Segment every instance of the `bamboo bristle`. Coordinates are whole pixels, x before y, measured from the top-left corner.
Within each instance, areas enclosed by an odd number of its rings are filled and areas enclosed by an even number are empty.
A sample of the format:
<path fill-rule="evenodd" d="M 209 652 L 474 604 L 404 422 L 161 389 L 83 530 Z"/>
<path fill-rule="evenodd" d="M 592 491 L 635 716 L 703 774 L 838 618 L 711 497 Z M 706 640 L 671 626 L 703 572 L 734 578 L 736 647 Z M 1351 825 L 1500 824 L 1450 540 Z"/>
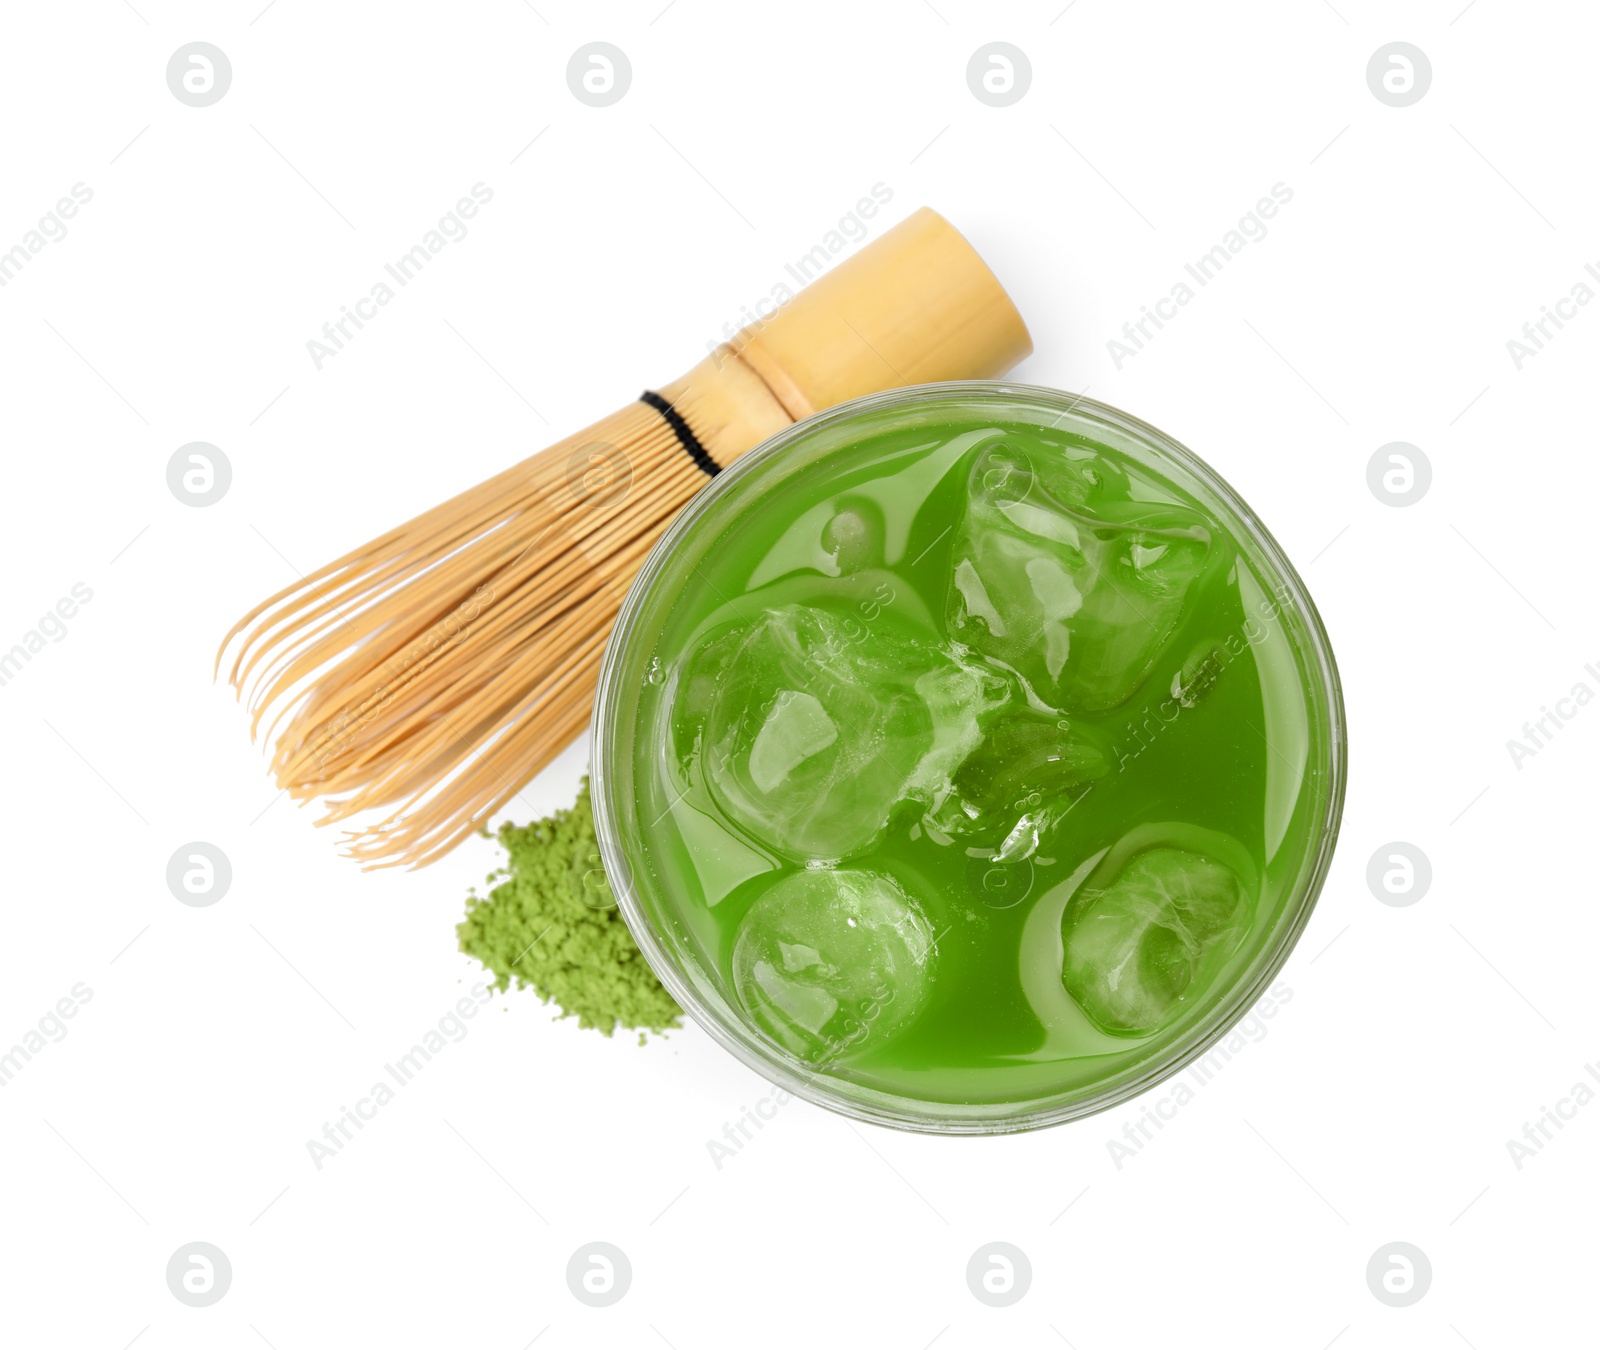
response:
<path fill-rule="evenodd" d="M 325 798 L 323 825 L 386 807 L 390 813 L 375 825 L 348 831 L 348 852 L 368 866 L 424 865 L 473 832 L 582 732 L 588 720 L 601 655 L 627 586 L 661 531 L 706 480 L 659 413 L 638 402 L 335 561 L 258 605 L 229 633 L 218 656 L 240 638 L 228 678 L 252 711 L 252 730 L 274 740 L 273 776 L 294 799 Z M 694 417 L 692 389 L 678 395 Z"/>

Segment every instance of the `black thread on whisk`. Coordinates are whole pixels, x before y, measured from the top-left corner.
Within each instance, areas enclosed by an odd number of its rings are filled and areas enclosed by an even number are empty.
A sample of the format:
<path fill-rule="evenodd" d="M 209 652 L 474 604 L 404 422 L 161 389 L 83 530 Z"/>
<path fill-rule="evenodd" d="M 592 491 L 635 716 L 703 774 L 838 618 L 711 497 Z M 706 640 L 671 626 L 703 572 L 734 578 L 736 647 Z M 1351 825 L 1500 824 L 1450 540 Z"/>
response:
<path fill-rule="evenodd" d="M 721 471 L 721 467 L 709 454 L 687 423 L 670 402 L 654 391 L 647 390 L 640 396 L 640 401 L 648 405 L 660 414 L 675 434 L 681 445 L 701 470 L 709 476 L 714 476 Z"/>

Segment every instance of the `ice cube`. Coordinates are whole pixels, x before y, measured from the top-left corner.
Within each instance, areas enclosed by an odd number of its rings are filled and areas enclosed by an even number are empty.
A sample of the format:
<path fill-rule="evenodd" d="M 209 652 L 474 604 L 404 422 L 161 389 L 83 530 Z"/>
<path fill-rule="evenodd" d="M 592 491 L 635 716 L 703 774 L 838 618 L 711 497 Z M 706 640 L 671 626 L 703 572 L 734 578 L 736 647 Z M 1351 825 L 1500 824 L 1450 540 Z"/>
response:
<path fill-rule="evenodd" d="M 900 801 L 941 801 L 953 772 L 981 738 L 978 718 L 1006 700 L 1006 682 L 991 672 L 895 631 L 883 615 L 876 624 L 818 607 L 791 605 L 765 610 L 752 624 L 711 640 L 691 664 L 680 688 L 679 729 L 690 725 L 703 754 L 706 783 L 717 806 L 758 842 L 799 861 L 838 861 L 867 849 L 877 840 Z"/>
<path fill-rule="evenodd" d="M 952 780 L 953 791 L 941 806 L 929 814 L 928 824 L 943 835 L 962 838 L 975 846 L 986 847 L 995 862 L 1016 862 L 1031 856 L 1094 780 L 1109 772 L 1109 757 L 1094 735 L 1072 720 L 1019 707 L 1002 714 L 989 728 L 980 746 L 965 758 Z"/>
<path fill-rule="evenodd" d="M 969 476 L 968 510 L 954 543 L 954 565 L 946 608 L 949 636 L 1016 669 L 1044 704 L 1089 713 L 1117 706 L 1137 689 L 1175 629 L 1192 586 L 1206 564 L 1213 536 L 1198 513 L 1181 506 L 1125 500 L 1126 477 L 1102 459 L 1072 460 L 1061 454 L 1029 454 L 1003 442 L 980 453 Z"/>
<path fill-rule="evenodd" d="M 778 690 L 766 719 L 751 746 L 748 766 L 751 781 L 759 792 L 771 793 L 786 781 L 790 773 L 806 760 L 831 747 L 838 739 L 838 729 L 819 700 L 807 691 Z"/>
<path fill-rule="evenodd" d="M 934 953 L 933 933 L 924 914 L 890 875 L 862 869 L 809 868 L 779 881 L 755 901 L 741 922 L 731 955 L 735 996 L 756 1025 L 784 1048 L 814 1064 L 832 1063 L 870 1043 L 880 1043 L 904 1031 L 926 1003 Z"/>
<path fill-rule="evenodd" d="M 1067 906 L 1063 919 L 1064 960 L 1063 979 L 1069 993 L 1096 1026 L 1112 1035 L 1141 1036 L 1157 1030 L 1178 1014 L 1192 993 L 1199 994 L 1210 971 L 1236 944 L 1248 921 L 1251 903 L 1240 877 L 1226 864 L 1185 848 L 1154 846 L 1133 855 L 1107 885 L 1082 892 Z"/>
<path fill-rule="evenodd" d="M 954 654 L 942 657 L 932 668 L 916 678 L 914 688 L 928 710 L 931 734 L 928 748 L 922 756 L 907 785 L 907 795 L 936 808 L 948 795 L 953 777 L 984 739 L 983 721 L 1014 698 L 1009 681 L 994 671 Z"/>

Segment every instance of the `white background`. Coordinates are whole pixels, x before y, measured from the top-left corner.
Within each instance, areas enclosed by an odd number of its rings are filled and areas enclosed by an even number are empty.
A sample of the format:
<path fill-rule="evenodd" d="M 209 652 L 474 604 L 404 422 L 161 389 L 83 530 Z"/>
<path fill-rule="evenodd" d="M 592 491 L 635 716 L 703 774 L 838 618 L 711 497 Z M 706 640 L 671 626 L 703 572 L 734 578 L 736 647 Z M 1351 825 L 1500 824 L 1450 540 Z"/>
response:
<path fill-rule="evenodd" d="M 1505 344 L 1600 262 L 1593 142 L 1600 28 L 1591 6 L 1493 1 L 1264 0 L 1251 4 L 940 0 L 790 5 L 483 0 L 456 6 L 90 0 L 5 9 L 0 249 L 10 248 L 79 181 L 94 199 L 0 291 L 4 496 L 0 649 L 82 582 L 94 598 L 0 693 L 7 851 L 0 1049 L 25 1035 L 79 981 L 93 998 L 0 1092 L 0 1340 L 54 1346 L 815 1346 L 1521 1346 L 1592 1341 L 1597 1103 L 1518 1169 L 1506 1145 L 1598 1061 L 1593 758 L 1600 708 L 1590 704 L 1519 769 L 1506 742 L 1600 663 L 1594 606 L 1596 304 L 1517 370 Z M 1351 716 L 1350 808 L 1326 892 L 1283 977 L 1293 996 L 1250 1047 L 1120 1168 L 1108 1147 L 1141 1106 L 1019 1138 L 953 1141 L 880 1131 L 792 1102 L 720 1170 L 706 1143 L 771 1090 L 692 1028 L 642 1049 L 558 1022 L 530 994 L 501 999 L 321 1171 L 305 1145 L 478 980 L 452 929 L 497 850 L 477 839 L 423 874 L 363 874 L 272 787 L 231 693 L 210 679 L 216 640 L 246 607 L 303 572 L 679 373 L 879 181 L 894 193 L 871 235 L 926 202 L 963 228 L 1011 289 L 1037 340 L 1018 378 L 1089 393 L 1156 423 L 1212 462 L 1261 513 L 1307 580 L 1334 639 Z M 478 181 L 495 193 L 470 230 L 319 372 L 304 345 Z M 1280 181 L 1295 194 L 1268 232 L 1120 371 L 1105 345 Z M 180 906 L 165 885 L 167 859 L 188 840 L 211 841 L 232 860 L 232 889 L 209 909 Z M 629 54 L 633 86 L 612 108 L 585 107 L 566 86 L 568 56 L 596 38 Z M 623 1301 L 597 1311 L 568 1292 L 567 1258 L 591 1239 L 623 1248 L 634 1272 Z M 166 1288 L 168 1256 L 197 1239 L 228 1253 L 233 1285 L 215 1307 L 184 1307 Z M 986 1308 L 967 1289 L 968 1257 L 994 1239 L 1028 1253 L 1033 1287 L 1009 1309 Z M 234 483 L 214 507 L 181 505 L 164 480 L 173 450 L 201 439 L 226 451 Z M 229 54 L 233 85 L 211 108 L 183 106 L 165 84 L 168 56 L 197 39 Z M 1427 96 L 1395 110 L 1368 91 L 1367 59 L 1392 39 L 1421 46 L 1434 68 Z M 1033 85 L 1011 108 L 985 107 L 967 88 L 968 57 L 994 39 L 1029 55 Z M 1365 882 L 1369 857 L 1399 839 L 1432 860 L 1432 889 L 1410 908 L 1381 906 Z M 1381 504 L 1365 480 L 1372 452 L 1397 439 L 1423 448 L 1434 482 L 1414 507 Z M 1412 1308 L 1389 1308 L 1368 1290 L 1368 1258 L 1397 1239 L 1428 1254 L 1433 1284 Z M 579 744 L 514 803 L 519 822 L 570 801 L 586 759 Z"/>

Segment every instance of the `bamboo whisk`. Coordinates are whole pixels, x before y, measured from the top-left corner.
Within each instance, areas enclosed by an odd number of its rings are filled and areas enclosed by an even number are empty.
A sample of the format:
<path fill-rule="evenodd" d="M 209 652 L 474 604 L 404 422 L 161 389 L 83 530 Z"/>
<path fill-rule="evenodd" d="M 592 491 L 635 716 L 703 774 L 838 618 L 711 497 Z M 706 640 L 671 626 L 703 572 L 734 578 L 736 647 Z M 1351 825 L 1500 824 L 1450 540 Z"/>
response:
<path fill-rule="evenodd" d="M 296 799 L 324 798 L 323 824 L 386 808 L 376 823 L 347 831 L 348 853 L 368 866 L 421 865 L 436 860 L 497 812 L 586 727 L 604 646 L 629 582 L 661 532 L 710 475 L 785 426 L 839 402 L 899 385 L 1001 376 L 1032 349 L 1015 307 L 975 252 L 943 218 L 925 207 L 797 295 L 771 319 L 746 329 L 675 382 L 360 547 L 277 593 L 247 613 L 222 641 L 216 667 L 238 639 L 229 681 L 252 710 L 252 735 L 270 738 L 274 778 Z"/>

